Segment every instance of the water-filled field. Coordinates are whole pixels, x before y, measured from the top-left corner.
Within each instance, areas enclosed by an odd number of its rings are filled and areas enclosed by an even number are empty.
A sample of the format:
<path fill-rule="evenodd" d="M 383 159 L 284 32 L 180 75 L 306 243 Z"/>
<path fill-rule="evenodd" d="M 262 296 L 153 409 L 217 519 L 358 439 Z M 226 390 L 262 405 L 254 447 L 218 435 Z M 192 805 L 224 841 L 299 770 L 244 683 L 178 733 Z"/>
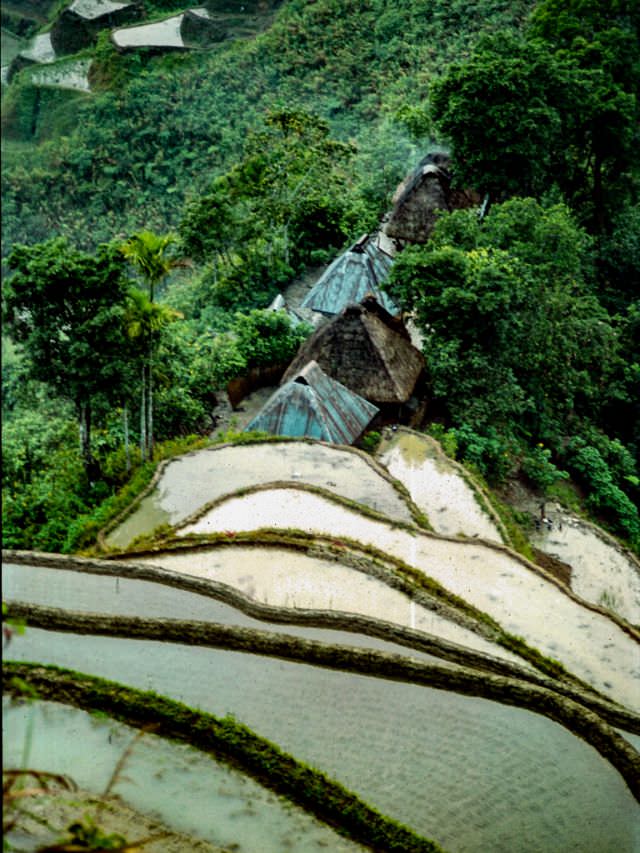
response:
<path fill-rule="evenodd" d="M 615 543 L 591 526 L 565 513 L 556 511 L 551 513 L 551 530 L 544 526 L 532 535 L 532 541 L 537 547 L 571 565 L 571 588 L 582 598 L 612 611 L 633 624 L 640 625 L 640 562 L 630 554 L 616 547 Z"/>
<path fill-rule="evenodd" d="M 447 589 L 496 619 L 505 630 L 522 637 L 541 652 L 560 661 L 570 671 L 607 695 L 635 710 L 640 709 L 640 644 L 611 620 L 572 599 L 553 583 L 538 574 L 513 553 L 479 543 L 440 539 L 415 529 L 406 530 L 389 523 L 368 518 L 327 498 L 296 490 L 284 488 L 265 490 L 226 500 L 205 514 L 196 522 L 184 526 L 179 532 L 184 534 L 257 529 L 263 527 L 294 527 L 336 537 L 345 536 L 370 544 L 414 566 L 439 582 Z"/>
<path fill-rule="evenodd" d="M 281 799 L 242 773 L 217 762 L 191 747 L 146 734 L 133 748 L 114 789 L 125 801 L 144 814 L 153 814 L 172 829 L 202 838 L 226 849 L 280 853 L 287 850 L 308 853 L 324 849 L 341 853 L 365 849 L 343 837 L 299 808 Z M 25 745 L 29 744 L 27 766 L 69 775 L 79 787 L 98 794 L 104 791 L 115 767 L 135 736 L 135 730 L 106 718 L 96 718 L 81 710 L 50 702 L 15 705 L 5 701 L 3 705 L 4 766 L 21 766 Z"/>
<path fill-rule="evenodd" d="M 440 535 L 478 537 L 500 542 L 504 541 L 496 524 L 485 509 L 481 507 L 474 491 L 464 478 L 455 464 L 448 460 L 436 441 L 428 436 L 400 430 L 381 443 L 378 453 L 379 459 L 392 475 L 406 486 L 413 500 L 427 516 L 433 529 Z"/>
<path fill-rule="evenodd" d="M 164 694 L 222 716 L 229 713 L 298 758 L 319 768 L 360 795 L 365 801 L 453 851 L 575 850 L 588 851 L 634 851 L 640 811 L 620 776 L 595 750 L 546 717 L 486 700 L 246 654 L 142 641 L 67 635 L 31 629 L 12 644 L 12 658 L 53 663 L 100 675 Z"/>
<path fill-rule="evenodd" d="M 397 653 L 423 660 L 437 660 L 427 654 L 374 637 L 351 631 L 274 623 L 253 618 L 227 603 L 192 592 L 148 581 L 102 575 L 82 574 L 70 571 L 32 566 L 5 564 L 2 570 L 4 600 L 18 600 L 33 604 L 79 611 L 125 616 L 143 616 L 147 618 L 166 618 L 203 621 L 248 628 L 255 628 L 327 643 L 349 645 Z M 493 651 L 494 647 L 487 643 L 488 651 Z"/>
<path fill-rule="evenodd" d="M 107 544 L 123 548 L 136 537 L 163 523 L 178 524 L 210 502 L 239 489 L 258 484 L 280 481 L 296 481 L 324 488 L 399 520 L 411 521 L 411 514 L 404 499 L 384 475 L 380 467 L 353 451 L 310 442 L 269 442 L 260 445 L 213 447 L 176 458 L 166 465 L 156 486 L 126 519 L 107 536 Z"/>
<path fill-rule="evenodd" d="M 472 649 L 525 665 L 519 657 L 470 630 L 416 602 L 406 594 L 367 574 L 336 562 L 286 549 L 235 546 L 184 552 L 167 552 L 139 558 L 139 563 L 148 563 L 192 576 L 205 578 L 231 586 L 253 600 L 276 607 L 335 611 L 367 616 L 425 632 Z"/>

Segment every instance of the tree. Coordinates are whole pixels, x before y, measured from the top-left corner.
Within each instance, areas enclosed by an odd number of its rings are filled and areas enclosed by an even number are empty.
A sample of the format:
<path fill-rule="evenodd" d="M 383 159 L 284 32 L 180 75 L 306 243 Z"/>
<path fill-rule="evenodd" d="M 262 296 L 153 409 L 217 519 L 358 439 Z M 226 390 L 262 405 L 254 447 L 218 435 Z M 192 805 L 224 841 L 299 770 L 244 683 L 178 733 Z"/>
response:
<path fill-rule="evenodd" d="M 573 204 L 585 208 L 584 217 L 598 233 L 608 231 L 613 217 L 626 199 L 633 198 L 634 171 L 637 197 L 639 128 L 640 122 L 640 7 L 632 0 L 541 0 L 532 13 L 529 30 L 531 37 L 544 39 L 556 56 L 571 63 L 576 81 L 575 100 L 566 104 L 566 179 L 561 185 Z"/>
<path fill-rule="evenodd" d="M 581 418 L 597 417 L 609 370 L 619 346 L 616 331 L 588 285 L 590 242 L 561 205 L 545 210 L 533 200 L 515 200 L 495 207 L 481 225 L 473 214 L 464 210 L 441 218 L 427 247 L 406 249 L 397 259 L 388 282 L 392 294 L 407 309 L 413 311 L 425 335 L 424 351 L 431 374 L 434 396 L 445 402 L 453 422 L 484 430 L 492 426 L 506 434 L 556 443 Z M 453 234 L 463 235 L 462 246 L 449 242 Z"/>
<path fill-rule="evenodd" d="M 515 195 L 539 196 L 555 183 L 593 232 L 607 231 L 613 213 L 623 200 L 633 195 L 633 172 L 637 181 L 638 155 L 640 45 L 637 9 L 631 15 L 631 4 L 575 0 L 568 3 L 548 0 L 537 5 L 530 25 L 522 36 L 507 32 L 481 38 L 467 60 L 451 65 L 441 79 L 434 81 L 430 97 L 432 119 L 452 145 L 457 179 L 489 192 L 496 201 Z"/>
<path fill-rule="evenodd" d="M 6 328 L 10 336 L 23 347 L 27 356 L 30 376 L 41 381 L 74 403 L 79 423 L 82 454 L 87 471 L 91 466 L 91 422 L 92 404 L 96 397 L 103 396 L 109 401 L 115 401 L 122 390 L 123 367 L 127 352 L 123 320 L 129 284 L 124 271 L 124 259 L 115 244 L 102 244 L 94 256 L 75 250 L 63 239 L 54 239 L 34 246 L 16 245 L 8 258 L 9 269 L 13 271 L 5 289 L 4 303 Z"/>
<path fill-rule="evenodd" d="M 433 82 L 430 94 L 431 116 L 442 135 L 451 142 L 457 181 L 490 193 L 497 202 L 513 195 L 538 195 L 545 189 L 562 145 L 562 122 L 559 107 L 565 85 L 562 68 L 544 44 L 529 42 L 509 31 L 482 38 L 467 60 L 450 65 L 443 76 Z"/>
<path fill-rule="evenodd" d="M 142 459 L 151 458 L 153 453 L 153 379 L 152 374 L 154 352 L 163 329 L 169 324 L 181 316 L 178 312 L 166 306 L 153 302 L 141 291 L 133 287 L 129 292 L 127 307 L 124 319 L 128 337 L 133 344 L 141 366 L 140 446 Z M 125 421 L 125 437 L 128 430 L 126 418 L 127 407 L 125 406 L 123 414 Z"/>
<path fill-rule="evenodd" d="M 131 338 L 140 340 L 146 347 L 146 359 L 142 358 L 141 383 L 140 431 L 141 459 L 152 458 L 153 454 L 153 373 L 154 351 L 159 332 L 166 323 L 178 316 L 176 312 L 160 309 L 154 304 L 155 290 L 176 266 L 182 265 L 181 261 L 169 255 L 168 249 L 176 241 L 172 234 L 158 235 L 148 231 L 139 231 L 120 247 L 122 254 L 140 273 L 148 286 L 148 301 L 132 293 L 128 322 L 128 333 Z"/>
<path fill-rule="evenodd" d="M 257 250 L 269 256 L 269 264 L 279 259 L 287 266 L 293 266 L 315 249 L 341 245 L 351 230 L 355 205 L 349 193 L 349 181 L 343 168 L 354 152 L 353 146 L 330 138 L 328 124 L 316 115 L 299 110 L 280 110 L 267 113 L 264 127 L 247 138 L 242 160 L 225 174 L 215 179 L 206 193 L 188 203 L 179 230 L 186 252 L 197 258 L 215 259 L 219 256 L 228 263 L 234 252 L 240 265 Z"/>

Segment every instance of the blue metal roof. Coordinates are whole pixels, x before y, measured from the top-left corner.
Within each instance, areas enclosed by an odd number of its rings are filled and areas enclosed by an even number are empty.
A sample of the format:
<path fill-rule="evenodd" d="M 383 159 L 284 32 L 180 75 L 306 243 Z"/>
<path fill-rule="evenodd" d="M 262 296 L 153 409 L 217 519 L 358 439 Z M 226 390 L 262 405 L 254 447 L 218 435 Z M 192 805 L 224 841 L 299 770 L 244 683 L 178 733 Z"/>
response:
<path fill-rule="evenodd" d="M 260 411 L 246 427 L 245 431 L 259 430 L 277 435 L 294 436 L 303 436 L 338 444 L 350 444 L 358 438 L 379 410 L 372 404 L 329 377 L 320 369 L 315 361 L 310 361 L 294 378 L 276 390 Z"/>
<path fill-rule="evenodd" d="M 372 294 L 383 307 L 391 314 L 398 314 L 399 310 L 386 293 L 380 289 L 380 284 L 386 280 L 394 260 L 378 247 L 369 238 L 364 237 L 334 261 L 327 269 L 301 303 L 301 307 L 332 315 L 337 314 L 350 303 L 359 303 L 368 294 Z"/>

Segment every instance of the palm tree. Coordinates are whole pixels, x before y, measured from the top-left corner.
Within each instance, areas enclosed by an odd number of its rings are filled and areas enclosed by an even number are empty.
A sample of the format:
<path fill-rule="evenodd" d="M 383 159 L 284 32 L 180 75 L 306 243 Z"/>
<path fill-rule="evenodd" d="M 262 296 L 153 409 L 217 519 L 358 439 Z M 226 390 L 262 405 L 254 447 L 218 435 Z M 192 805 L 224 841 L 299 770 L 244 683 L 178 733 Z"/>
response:
<path fill-rule="evenodd" d="M 179 312 L 160 304 L 151 302 L 145 292 L 133 287 L 130 292 L 125 320 L 128 338 L 139 346 L 141 357 L 141 396 L 140 419 L 140 445 L 142 461 L 153 456 L 153 398 L 152 371 L 154 346 L 163 328 L 171 322 L 182 316 Z M 125 406 L 125 423 L 127 417 Z"/>
<path fill-rule="evenodd" d="M 148 286 L 148 299 L 139 291 L 133 291 L 131 297 L 129 335 L 132 339 L 140 338 L 141 343 L 146 344 L 146 364 L 144 358 L 142 364 L 141 430 L 141 452 L 143 461 L 153 456 L 153 393 L 152 374 L 154 347 L 159 332 L 165 324 L 180 315 L 155 304 L 155 288 L 163 281 L 174 268 L 186 265 L 183 261 L 169 255 L 167 249 L 176 241 L 173 234 L 159 235 L 149 231 L 143 230 L 135 234 L 120 247 L 123 254 L 142 276 Z"/>
<path fill-rule="evenodd" d="M 149 288 L 149 300 L 154 303 L 155 287 L 166 278 L 173 268 L 184 265 L 182 261 L 168 255 L 167 250 L 175 241 L 175 236 L 171 234 L 160 235 L 144 230 L 134 234 L 121 248 L 123 254 L 141 274 Z"/>

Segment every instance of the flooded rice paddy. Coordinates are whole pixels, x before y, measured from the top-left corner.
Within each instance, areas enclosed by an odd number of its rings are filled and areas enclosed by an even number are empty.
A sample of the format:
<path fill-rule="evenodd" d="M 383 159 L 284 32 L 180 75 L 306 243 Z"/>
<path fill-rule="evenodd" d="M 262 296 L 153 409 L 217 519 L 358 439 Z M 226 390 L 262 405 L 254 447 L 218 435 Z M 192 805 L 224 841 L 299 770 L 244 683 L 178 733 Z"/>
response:
<path fill-rule="evenodd" d="M 337 537 L 344 536 L 372 545 L 414 566 L 439 582 L 447 589 L 496 619 L 506 631 L 517 635 L 546 655 L 557 659 L 570 671 L 610 697 L 635 710 L 640 710 L 640 645 L 611 620 L 571 599 L 553 584 L 530 569 L 511 553 L 479 543 L 444 540 L 418 531 L 399 528 L 390 523 L 371 519 L 326 498 L 296 490 L 283 488 L 262 491 L 226 500 L 208 512 L 199 520 L 182 528 L 182 534 L 257 529 L 263 527 L 293 527 Z"/>
<path fill-rule="evenodd" d="M 329 560 L 286 549 L 235 546 L 230 548 L 200 549 L 190 552 L 166 552 L 137 560 L 178 572 L 228 585 L 255 601 L 277 607 L 336 611 L 366 616 L 425 632 L 469 648 L 524 665 L 520 658 L 477 634 L 417 603 L 404 593 L 367 574 Z"/>
<path fill-rule="evenodd" d="M 635 625 L 640 625 L 640 565 L 634 557 L 618 548 L 608 539 L 598 533 L 592 526 L 580 521 L 565 513 L 556 511 L 550 512 L 552 529 L 543 526 L 531 536 L 533 544 L 541 550 L 572 566 L 571 586 L 574 592 L 582 598 L 610 610 Z"/>
<path fill-rule="evenodd" d="M 427 516 L 435 532 L 449 536 L 479 537 L 499 542 L 504 541 L 496 524 L 478 503 L 474 491 L 454 465 L 449 461 L 436 441 L 430 437 L 400 430 L 384 441 L 378 452 L 379 459 L 392 475 L 406 486 L 413 500 Z"/>
<path fill-rule="evenodd" d="M 52 45 L 50 32 L 46 32 L 35 36 L 21 52 L 22 56 L 37 63 L 50 63 L 55 61 L 56 57 L 55 51 Z"/>
<path fill-rule="evenodd" d="M 249 486 L 277 481 L 295 481 L 321 487 L 362 504 L 396 519 L 410 521 L 412 517 L 404 499 L 382 473 L 357 453 L 316 443 L 296 442 L 271 442 L 260 445 L 214 447 L 176 458 L 166 465 L 155 488 L 123 522 L 105 538 L 110 546 L 125 547 L 137 536 L 148 533 L 161 524 L 168 523 L 175 525 L 195 513 L 207 504 L 225 495 Z"/>
<path fill-rule="evenodd" d="M 137 742 L 114 789 L 126 802 L 143 814 L 151 814 L 171 828 L 206 840 L 227 850 L 279 853 L 290 851 L 309 853 L 325 850 L 346 853 L 365 849 L 345 839 L 301 809 L 283 800 L 240 772 L 219 763 L 190 747 L 148 734 Z M 136 734 L 135 730 L 111 720 L 94 717 L 84 711 L 51 702 L 13 705 L 5 701 L 3 705 L 4 766 L 21 766 L 30 729 L 32 733 L 27 759 L 28 766 L 70 776 L 81 788 L 100 794 L 105 790 L 113 770 Z"/>
<path fill-rule="evenodd" d="M 638 840 L 639 809 L 618 773 L 594 749 L 544 717 L 483 699 L 245 654 L 143 641 L 68 635 L 31 629 L 12 644 L 12 658 L 58 664 L 155 691 L 221 716 L 229 713 L 288 752 L 340 781 L 376 808 L 440 843 L 452 853 L 490 849 L 493 853 L 538 850 L 552 853 L 579 850 L 583 853 L 632 853 Z"/>
<path fill-rule="evenodd" d="M 142 47 L 165 47 L 184 48 L 184 43 L 181 33 L 182 14 L 164 20 L 142 25 L 117 29 L 112 32 L 112 38 L 117 47 L 123 48 Z"/>
<path fill-rule="evenodd" d="M 193 592 L 149 581 L 103 575 L 95 575 L 42 567 L 4 564 L 2 578 L 4 599 L 89 613 L 97 613 L 118 616 L 141 616 L 147 618 L 164 618 L 201 621 L 269 631 L 327 643 L 347 645 L 378 650 L 442 664 L 443 660 L 401 645 L 357 632 L 327 628 L 320 628 L 287 624 L 254 618 L 228 603 Z M 498 650 L 488 643 L 481 650 L 498 656 Z"/>

